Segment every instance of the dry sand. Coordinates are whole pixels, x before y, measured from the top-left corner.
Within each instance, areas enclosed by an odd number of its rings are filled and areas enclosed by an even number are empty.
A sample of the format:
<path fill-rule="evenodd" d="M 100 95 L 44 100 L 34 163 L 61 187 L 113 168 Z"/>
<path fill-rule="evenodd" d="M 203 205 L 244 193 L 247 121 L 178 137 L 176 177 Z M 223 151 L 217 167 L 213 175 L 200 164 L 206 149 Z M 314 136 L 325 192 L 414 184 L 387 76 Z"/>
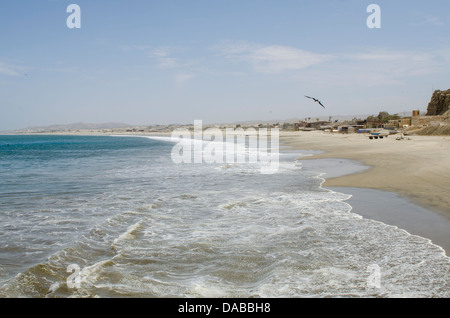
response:
<path fill-rule="evenodd" d="M 410 139 L 396 140 L 397 135 L 391 135 L 387 138 L 371 140 L 363 134 L 333 134 L 319 131 L 280 132 L 280 143 L 295 149 L 308 150 L 322 150 L 322 153 L 308 157 L 303 157 L 302 160 L 306 160 L 322 158 L 339 158 L 355 160 L 372 167 L 363 172 L 327 179 L 323 186 L 334 187 L 367 188 L 394 192 L 409 199 L 414 203 L 435 211 L 450 219 L 450 136 L 409 136 Z"/>

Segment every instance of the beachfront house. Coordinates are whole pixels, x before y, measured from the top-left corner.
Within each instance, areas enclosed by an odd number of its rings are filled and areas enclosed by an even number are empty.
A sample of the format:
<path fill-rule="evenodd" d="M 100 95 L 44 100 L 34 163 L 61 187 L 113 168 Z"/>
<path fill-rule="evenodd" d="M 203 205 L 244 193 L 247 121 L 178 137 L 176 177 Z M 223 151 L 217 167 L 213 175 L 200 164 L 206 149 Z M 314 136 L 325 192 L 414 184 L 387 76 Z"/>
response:
<path fill-rule="evenodd" d="M 327 121 L 315 121 L 317 122 L 313 122 L 307 123 L 306 128 L 311 128 L 319 130 L 330 129 L 331 125 L 331 122 Z"/>

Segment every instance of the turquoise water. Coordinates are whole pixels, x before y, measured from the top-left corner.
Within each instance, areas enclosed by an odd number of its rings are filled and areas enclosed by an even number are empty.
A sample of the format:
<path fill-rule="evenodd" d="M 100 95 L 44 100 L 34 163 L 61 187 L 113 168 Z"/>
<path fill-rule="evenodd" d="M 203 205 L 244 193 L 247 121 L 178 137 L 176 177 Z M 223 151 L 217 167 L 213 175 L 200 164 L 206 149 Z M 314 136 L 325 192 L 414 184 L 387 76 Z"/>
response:
<path fill-rule="evenodd" d="M 8 297 L 303 297 L 353 296 L 396 297 L 449 297 L 449 261 L 441 249 L 427 240 L 386 224 L 369 220 L 351 212 L 351 208 L 345 201 L 350 195 L 324 189 L 320 172 L 306 169 L 296 160 L 300 153 L 282 153 L 278 174 L 264 175 L 251 164 L 173 164 L 170 154 L 176 141 L 165 137 L 65 136 L 0 136 L 0 296 Z M 379 285 L 370 284 L 373 267 L 379 269 Z"/>
<path fill-rule="evenodd" d="M 129 184 L 134 181 L 143 184 L 153 181 L 151 177 L 138 180 L 139 176 L 130 176 L 122 171 L 142 166 L 150 166 L 156 169 L 162 153 L 170 153 L 171 145 L 160 141 L 136 138 L 36 136 L 2 136 L 0 140 L 0 209 L 1 213 L 0 256 L 3 277 L 22 271 L 38 261 L 44 261 L 48 256 L 80 238 L 92 225 L 120 212 L 123 206 L 120 202 L 122 197 L 125 202 Z"/>

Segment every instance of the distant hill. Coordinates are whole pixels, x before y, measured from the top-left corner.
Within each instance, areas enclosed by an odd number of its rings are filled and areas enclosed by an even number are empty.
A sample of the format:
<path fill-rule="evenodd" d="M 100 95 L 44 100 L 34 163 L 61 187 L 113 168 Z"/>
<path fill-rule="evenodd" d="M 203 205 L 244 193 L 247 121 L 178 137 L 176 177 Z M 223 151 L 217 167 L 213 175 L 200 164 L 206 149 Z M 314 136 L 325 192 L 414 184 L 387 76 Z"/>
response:
<path fill-rule="evenodd" d="M 116 129 L 135 128 L 139 126 L 135 125 L 131 125 L 126 123 L 117 123 L 113 122 L 107 123 L 81 123 L 63 124 L 58 124 L 46 126 L 31 126 L 26 128 L 13 131 L 7 131 L 2 133 L 31 133 L 54 132 L 62 132 L 82 130 L 95 130 Z M 229 124 L 234 125 L 238 124 L 245 125 L 256 125 L 262 123 L 272 124 L 281 123 L 296 123 L 305 120 L 305 118 L 290 118 L 288 119 L 277 119 L 255 120 L 242 121 L 226 123 L 213 123 L 213 125 L 224 124 Z M 306 118 L 307 121 L 312 122 L 319 120 L 320 121 L 326 121 L 330 119 L 333 121 L 340 121 L 351 120 L 354 118 L 361 119 L 365 119 L 370 115 L 377 115 L 375 114 L 360 114 L 358 115 L 345 115 L 321 116 Z M 398 113 L 399 116 L 411 116 L 410 112 L 405 112 L 403 113 Z M 138 127 L 147 126 L 160 126 L 158 125 L 142 125 Z M 175 123 L 170 125 L 176 125 Z"/>
<path fill-rule="evenodd" d="M 19 131 L 32 131 L 36 132 L 43 131 L 58 131 L 81 130 L 88 130 L 90 129 L 95 130 L 102 129 L 106 129 L 125 128 L 133 126 L 128 124 L 122 123 L 102 123 L 98 124 L 94 123 L 74 123 L 70 124 L 61 125 L 38 126 L 33 126 L 18 130 Z"/>

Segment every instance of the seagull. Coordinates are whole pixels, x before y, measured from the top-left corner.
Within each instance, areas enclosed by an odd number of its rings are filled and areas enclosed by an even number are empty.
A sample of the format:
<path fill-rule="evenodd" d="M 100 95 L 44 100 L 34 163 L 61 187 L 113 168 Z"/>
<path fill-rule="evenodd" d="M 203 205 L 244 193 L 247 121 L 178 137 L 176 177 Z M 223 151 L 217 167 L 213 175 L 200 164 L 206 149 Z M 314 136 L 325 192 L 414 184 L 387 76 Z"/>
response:
<path fill-rule="evenodd" d="M 305 95 L 305 97 L 310 98 L 308 99 L 312 99 L 315 101 L 313 102 L 317 102 L 324 108 L 326 107 L 320 102 L 321 101 L 315 98 L 311 97 Z"/>

